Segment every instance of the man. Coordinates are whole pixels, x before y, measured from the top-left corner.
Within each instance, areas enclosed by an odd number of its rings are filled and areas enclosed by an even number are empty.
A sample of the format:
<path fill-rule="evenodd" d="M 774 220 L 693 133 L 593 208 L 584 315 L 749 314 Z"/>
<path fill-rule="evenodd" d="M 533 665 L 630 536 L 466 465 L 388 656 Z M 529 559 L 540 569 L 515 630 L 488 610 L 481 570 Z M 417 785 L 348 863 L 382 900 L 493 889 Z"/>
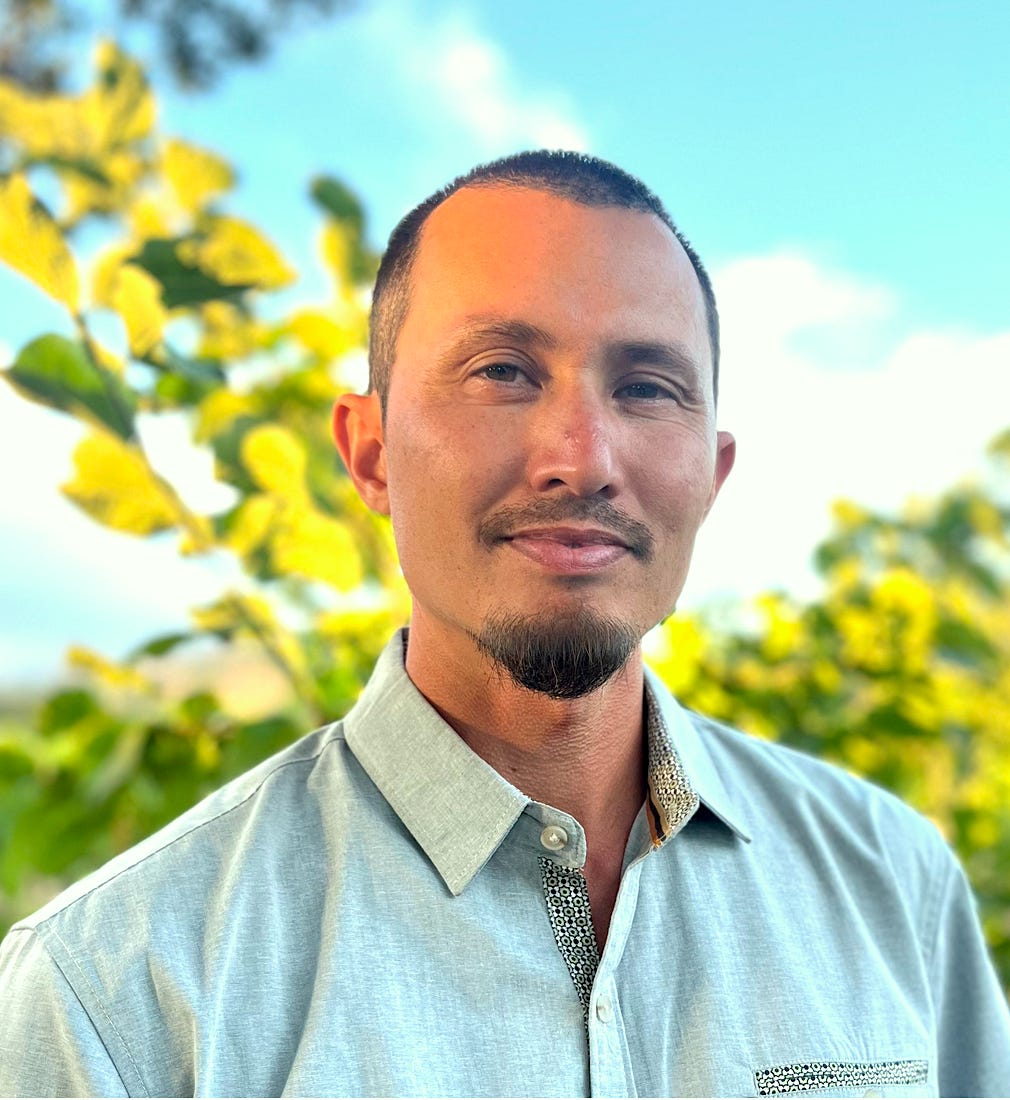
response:
<path fill-rule="evenodd" d="M 395 230 L 374 293 L 370 393 L 342 397 L 335 412 L 336 443 L 357 489 L 370 508 L 390 516 L 413 604 L 410 626 L 392 639 L 354 711 L 244 776 L 11 931 L 0 964 L 0 1084 L 9 1091 L 151 1095 L 994 1095 L 1010 1093 L 1010 1022 L 961 871 L 933 827 L 886 793 L 816 761 L 683 711 L 641 662 L 640 638 L 675 608 L 697 531 L 734 462 L 734 439 L 715 425 L 718 324 L 708 276 L 653 194 L 612 165 L 571 154 L 532 153 L 484 166 L 424 203 Z"/>

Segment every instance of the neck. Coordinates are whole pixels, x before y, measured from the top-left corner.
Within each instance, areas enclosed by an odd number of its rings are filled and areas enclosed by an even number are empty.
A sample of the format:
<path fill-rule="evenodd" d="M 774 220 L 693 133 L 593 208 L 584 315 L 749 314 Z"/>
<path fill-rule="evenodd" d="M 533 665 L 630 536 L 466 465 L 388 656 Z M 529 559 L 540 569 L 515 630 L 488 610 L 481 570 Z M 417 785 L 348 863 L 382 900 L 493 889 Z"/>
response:
<path fill-rule="evenodd" d="M 559 700 L 522 688 L 478 650 L 471 638 L 457 633 L 448 637 L 415 614 L 410 629 L 406 668 L 413 683 L 467 744 L 500 774 L 529 797 L 573 815 L 585 829 L 591 860 L 621 860 L 632 823 L 645 799 L 647 754 L 645 749 L 643 673 L 640 648 L 636 648 L 625 667 L 599 689 L 575 700 Z"/>

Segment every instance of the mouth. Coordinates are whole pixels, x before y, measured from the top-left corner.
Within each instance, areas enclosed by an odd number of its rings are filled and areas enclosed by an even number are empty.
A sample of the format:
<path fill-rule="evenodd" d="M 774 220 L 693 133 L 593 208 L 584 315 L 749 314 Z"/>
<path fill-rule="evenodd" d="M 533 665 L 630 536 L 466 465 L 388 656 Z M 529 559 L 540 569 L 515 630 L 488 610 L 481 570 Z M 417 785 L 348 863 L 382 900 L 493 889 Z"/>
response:
<path fill-rule="evenodd" d="M 514 550 L 552 572 L 570 575 L 594 573 L 613 565 L 630 553 L 630 548 L 613 532 L 597 529 L 565 527 L 549 527 L 522 530 L 504 538 L 504 542 Z"/>

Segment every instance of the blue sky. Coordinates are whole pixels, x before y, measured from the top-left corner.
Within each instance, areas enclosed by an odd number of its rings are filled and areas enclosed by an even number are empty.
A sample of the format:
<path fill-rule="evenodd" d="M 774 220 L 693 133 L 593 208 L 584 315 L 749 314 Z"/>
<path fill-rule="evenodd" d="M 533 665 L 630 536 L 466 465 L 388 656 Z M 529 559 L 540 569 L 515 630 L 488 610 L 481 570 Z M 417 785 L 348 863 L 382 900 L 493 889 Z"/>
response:
<path fill-rule="evenodd" d="M 807 564 L 815 541 L 827 531 L 830 500 L 842 494 L 881 508 L 939 491 L 978 465 L 987 439 L 1010 423 L 1010 223 L 1005 208 L 1010 189 L 1010 5 L 1001 0 L 850 2 L 570 3 L 445 3 L 438 0 L 360 0 L 353 13 L 284 38 L 269 63 L 232 71 L 212 95 L 184 97 L 161 84 L 163 129 L 226 153 L 241 173 L 235 208 L 267 228 L 298 266 L 312 272 L 316 218 L 306 198 L 307 179 L 321 170 L 341 176 L 364 197 L 376 245 L 408 207 L 471 164 L 515 149 L 545 145 L 580 148 L 616 161 L 656 189 L 713 273 L 726 333 L 721 420 L 740 440 L 738 465 L 701 536 L 683 606 L 776 584 L 807 595 L 816 588 Z M 54 487 L 67 476 L 74 428 L 20 403 L 0 389 L 0 444 L 10 479 L 0 520 L 0 684 L 56 672 L 66 644 L 83 638 L 115 655 L 156 630 L 184 624 L 186 607 L 217 592 L 221 579 L 197 565 L 176 563 L 171 546 L 148 547 L 97 529 L 58 498 Z M 3 270 L 1 343 L 8 351 L 56 320 L 56 312 L 27 284 Z M 174 469 L 188 463 L 195 494 L 207 490 L 207 465 L 183 448 L 181 433 L 164 432 L 154 442 Z M 295 294 L 323 297 L 323 282 L 310 274 Z"/>

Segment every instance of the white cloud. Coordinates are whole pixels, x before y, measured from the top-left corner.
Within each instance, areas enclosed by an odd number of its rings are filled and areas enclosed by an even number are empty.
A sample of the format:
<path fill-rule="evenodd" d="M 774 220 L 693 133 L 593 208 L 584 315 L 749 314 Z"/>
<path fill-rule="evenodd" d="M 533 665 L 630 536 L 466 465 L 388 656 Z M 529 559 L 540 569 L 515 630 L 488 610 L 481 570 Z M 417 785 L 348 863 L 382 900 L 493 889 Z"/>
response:
<path fill-rule="evenodd" d="M 530 146 L 585 150 L 589 140 L 568 100 L 559 92 L 522 87 L 505 53 L 493 42 L 481 34 L 463 13 L 420 14 L 409 0 L 391 0 L 376 5 L 367 18 L 367 33 L 383 60 L 382 79 L 400 82 L 403 100 L 425 127 L 448 131 L 455 143 L 466 145 L 479 156 L 494 156 L 513 149 Z"/>
<path fill-rule="evenodd" d="M 884 287 L 867 285 L 846 274 L 829 271 L 804 255 L 793 251 L 773 255 L 744 258 L 727 265 L 714 275 L 720 311 L 726 318 L 723 343 L 727 357 L 756 352 L 780 357 L 796 334 L 820 327 L 851 327 L 885 319 L 894 312 L 896 301 L 893 292 Z"/>
<path fill-rule="evenodd" d="M 1010 422 L 1010 332 L 990 334 L 902 329 L 896 295 L 848 274 L 832 271 L 800 255 L 741 258 L 713 274 L 723 325 L 723 362 L 720 386 L 720 426 L 732 431 L 738 440 L 737 464 L 700 536 L 684 606 L 720 590 L 750 593 L 774 584 L 809 594 L 817 585 L 809 566 L 812 548 L 829 530 L 831 500 L 845 496 L 871 507 L 894 511 L 911 495 L 934 495 L 981 467 L 985 444 Z"/>

